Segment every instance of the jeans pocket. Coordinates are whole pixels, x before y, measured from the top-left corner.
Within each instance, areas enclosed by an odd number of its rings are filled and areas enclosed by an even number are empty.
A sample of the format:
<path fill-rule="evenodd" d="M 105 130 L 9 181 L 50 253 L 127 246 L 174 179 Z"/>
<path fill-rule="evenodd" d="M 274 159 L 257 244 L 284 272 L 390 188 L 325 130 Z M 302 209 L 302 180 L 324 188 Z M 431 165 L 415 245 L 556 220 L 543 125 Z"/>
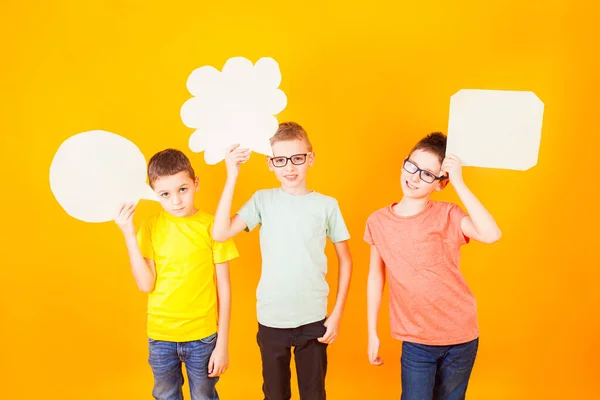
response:
<path fill-rule="evenodd" d="M 217 333 L 215 333 L 205 338 L 201 339 L 200 340 L 201 343 L 206 344 L 211 344 L 215 342 L 217 338 Z"/>

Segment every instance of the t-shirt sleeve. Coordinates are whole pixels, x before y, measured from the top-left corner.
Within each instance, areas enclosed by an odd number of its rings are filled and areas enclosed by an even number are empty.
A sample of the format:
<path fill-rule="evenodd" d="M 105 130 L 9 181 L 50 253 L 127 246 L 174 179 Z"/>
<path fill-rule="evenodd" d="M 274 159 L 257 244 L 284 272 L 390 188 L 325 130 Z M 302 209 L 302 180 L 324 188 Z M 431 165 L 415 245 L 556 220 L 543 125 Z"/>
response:
<path fill-rule="evenodd" d="M 137 234 L 137 241 L 140 248 L 141 253 L 143 257 L 151 260 L 155 260 L 154 250 L 152 240 L 152 228 L 150 223 L 146 219 L 142 224 Z"/>
<path fill-rule="evenodd" d="M 231 238 L 223 242 L 214 241 L 211 236 L 212 244 L 213 264 L 224 263 L 240 256 L 236 246 L 234 242 Z M 214 220 L 209 226 L 208 231 L 210 236 L 214 224 Z"/>
<path fill-rule="evenodd" d="M 246 231 L 250 232 L 259 224 L 262 222 L 261 214 L 261 207 L 262 203 L 261 198 L 261 192 L 256 192 L 241 208 L 237 213 L 244 221 L 247 226 Z"/>
<path fill-rule="evenodd" d="M 449 212 L 449 226 L 450 230 L 449 234 L 459 245 L 463 245 L 469 243 L 470 239 L 462 233 L 462 228 L 461 226 L 463 218 L 467 216 L 466 212 L 462 210 L 460 206 L 453 204 L 451 204 Z"/>
<path fill-rule="evenodd" d="M 365 242 L 372 246 L 374 243 L 371 231 L 371 218 L 370 216 L 367 220 L 365 228 L 364 236 L 363 238 Z"/>
<path fill-rule="evenodd" d="M 213 241 L 213 245 L 212 249 L 213 255 L 213 261 L 215 264 L 224 263 L 240 256 L 232 238 L 227 240 L 228 241 L 222 242 Z"/>
<path fill-rule="evenodd" d="M 334 206 L 329 213 L 327 221 L 327 228 L 326 233 L 327 235 L 333 243 L 341 242 L 349 239 L 350 235 L 347 228 L 337 201 L 336 200 Z"/>

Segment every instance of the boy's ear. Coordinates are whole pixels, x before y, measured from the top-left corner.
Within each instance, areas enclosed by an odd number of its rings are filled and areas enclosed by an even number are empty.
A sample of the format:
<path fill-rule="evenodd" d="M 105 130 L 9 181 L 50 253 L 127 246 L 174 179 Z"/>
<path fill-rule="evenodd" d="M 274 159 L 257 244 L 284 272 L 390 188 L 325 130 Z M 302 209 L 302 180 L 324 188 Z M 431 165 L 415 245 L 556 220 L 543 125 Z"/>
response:
<path fill-rule="evenodd" d="M 439 180 L 438 187 L 435 189 L 438 191 L 442 191 L 448 184 L 450 179 L 446 178 L 440 181 Z"/>
<path fill-rule="evenodd" d="M 313 166 L 314 164 L 315 158 L 315 154 L 316 153 L 312 152 L 311 153 L 309 156 L 309 161 L 308 159 L 309 166 Z"/>
<path fill-rule="evenodd" d="M 268 156 L 266 156 L 266 162 L 268 167 L 270 171 L 273 171 L 273 169 L 272 165 L 270 161 L 270 157 Z"/>
<path fill-rule="evenodd" d="M 195 191 L 198 191 L 199 189 L 199 177 L 197 176 L 195 176 L 194 181 Z"/>

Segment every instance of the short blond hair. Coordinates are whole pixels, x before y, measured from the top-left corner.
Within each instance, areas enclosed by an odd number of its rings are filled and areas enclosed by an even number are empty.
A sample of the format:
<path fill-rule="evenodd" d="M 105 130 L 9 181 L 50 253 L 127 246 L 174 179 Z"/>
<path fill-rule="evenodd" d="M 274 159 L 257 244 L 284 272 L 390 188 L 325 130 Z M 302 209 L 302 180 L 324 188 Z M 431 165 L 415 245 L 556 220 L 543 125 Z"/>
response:
<path fill-rule="evenodd" d="M 303 141 L 307 146 L 309 152 L 313 151 L 312 150 L 312 145 L 305 130 L 304 130 L 302 126 L 295 122 L 284 122 L 279 124 L 279 126 L 276 132 L 270 139 L 270 144 L 272 145 L 277 142 L 283 141 L 287 141 L 298 140 Z"/>

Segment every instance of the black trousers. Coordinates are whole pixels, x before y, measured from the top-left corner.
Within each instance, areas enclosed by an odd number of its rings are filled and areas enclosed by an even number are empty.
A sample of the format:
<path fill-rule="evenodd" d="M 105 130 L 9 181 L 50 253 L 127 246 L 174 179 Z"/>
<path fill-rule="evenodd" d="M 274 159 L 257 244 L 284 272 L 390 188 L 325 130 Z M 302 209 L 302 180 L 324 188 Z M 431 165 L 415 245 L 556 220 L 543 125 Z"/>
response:
<path fill-rule="evenodd" d="M 326 329 L 322 320 L 294 328 L 283 329 L 267 327 L 259 324 L 257 340 L 261 352 L 264 400 L 289 400 L 291 396 L 291 349 L 293 346 L 300 396 L 301 400 L 326 400 L 325 379 L 327 367 L 327 344 L 321 343 L 316 339 L 325 335 Z"/>

